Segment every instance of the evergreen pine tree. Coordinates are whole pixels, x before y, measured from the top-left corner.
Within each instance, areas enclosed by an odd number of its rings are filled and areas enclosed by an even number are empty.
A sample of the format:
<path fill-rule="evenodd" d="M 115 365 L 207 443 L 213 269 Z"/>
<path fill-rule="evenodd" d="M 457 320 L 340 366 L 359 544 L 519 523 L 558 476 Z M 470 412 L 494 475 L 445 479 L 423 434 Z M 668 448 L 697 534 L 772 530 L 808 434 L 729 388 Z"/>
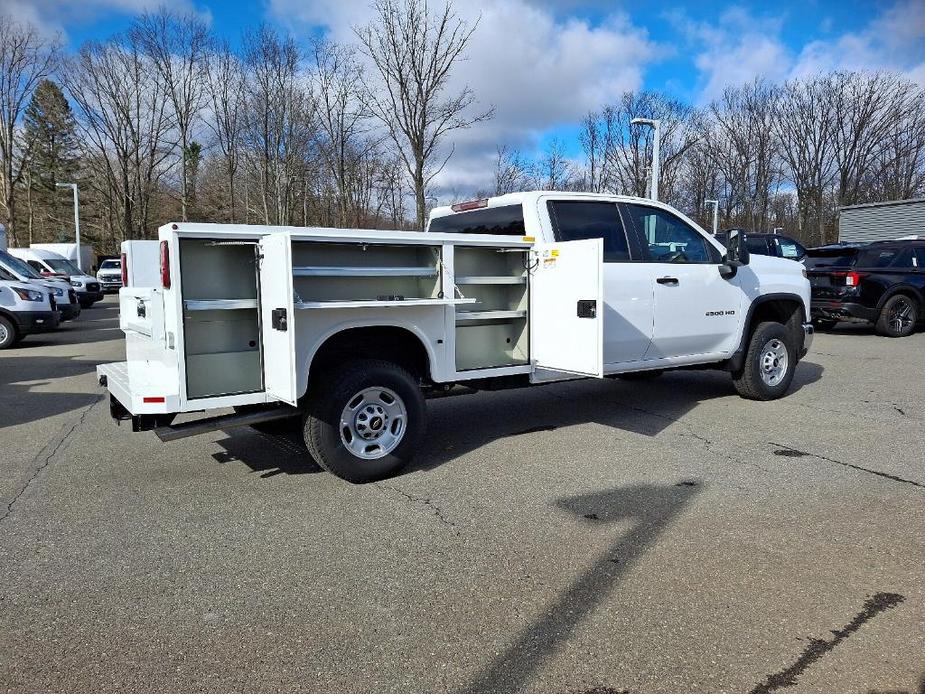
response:
<path fill-rule="evenodd" d="M 59 86 L 51 80 L 43 80 L 38 84 L 24 115 L 24 137 L 32 143 L 32 155 L 28 166 L 29 204 L 29 236 L 32 241 L 44 240 L 55 241 L 66 230 L 68 239 L 73 236 L 70 212 L 70 197 L 55 187 L 58 182 L 72 182 L 77 174 L 78 146 L 75 119 L 70 106 Z"/>

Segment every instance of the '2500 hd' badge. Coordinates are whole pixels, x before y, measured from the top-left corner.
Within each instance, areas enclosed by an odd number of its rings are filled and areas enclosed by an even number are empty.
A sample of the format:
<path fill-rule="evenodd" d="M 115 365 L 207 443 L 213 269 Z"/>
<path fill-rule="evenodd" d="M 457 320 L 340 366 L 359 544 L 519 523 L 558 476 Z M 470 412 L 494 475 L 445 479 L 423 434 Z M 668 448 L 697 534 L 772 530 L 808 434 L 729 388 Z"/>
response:
<path fill-rule="evenodd" d="M 709 311 L 704 314 L 708 317 L 716 316 L 733 315 L 735 314 L 735 310 L 721 310 L 717 311 Z"/>

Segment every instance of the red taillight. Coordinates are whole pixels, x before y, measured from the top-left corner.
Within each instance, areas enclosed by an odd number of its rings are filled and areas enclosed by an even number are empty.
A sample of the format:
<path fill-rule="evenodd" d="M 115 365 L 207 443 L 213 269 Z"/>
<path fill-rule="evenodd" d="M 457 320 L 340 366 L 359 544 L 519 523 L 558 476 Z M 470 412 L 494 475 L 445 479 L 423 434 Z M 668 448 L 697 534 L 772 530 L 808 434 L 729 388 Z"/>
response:
<path fill-rule="evenodd" d="M 143 403 L 165 403 L 165 397 L 161 396 L 157 397 L 151 396 L 143 397 Z"/>
<path fill-rule="evenodd" d="M 170 273 L 169 250 L 168 241 L 160 241 L 160 266 L 161 284 L 164 289 L 169 289 L 171 285 Z"/>
<path fill-rule="evenodd" d="M 480 199 L 458 203 L 451 206 L 452 212 L 460 212 L 489 207 L 488 206 L 488 199 Z"/>
<path fill-rule="evenodd" d="M 853 271 L 847 272 L 832 272 L 831 275 L 833 278 L 844 279 L 844 286 L 851 287 L 857 287 L 860 283 L 860 279 L 866 275 L 866 273 L 861 273 Z"/>
<path fill-rule="evenodd" d="M 126 253 L 121 253 L 121 281 L 123 286 L 128 286 L 128 276 L 127 257 Z"/>

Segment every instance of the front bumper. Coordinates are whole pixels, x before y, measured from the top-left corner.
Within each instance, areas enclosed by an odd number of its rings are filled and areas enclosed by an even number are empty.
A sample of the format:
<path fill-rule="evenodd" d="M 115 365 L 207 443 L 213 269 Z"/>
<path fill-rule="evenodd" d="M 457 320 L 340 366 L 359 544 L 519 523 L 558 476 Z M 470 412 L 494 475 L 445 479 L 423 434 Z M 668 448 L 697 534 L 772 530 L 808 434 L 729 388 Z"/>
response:
<path fill-rule="evenodd" d="M 58 304 L 58 309 L 61 315 L 60 318 L 61 322 L 69 321 L 75 319 L 80 315 L 81 309 L 79 304 L 75 302 L 76 303 Z"/>
<path fill-rule="evenodd" d="M 96 302 L 101 301 L 104 297 L 103 291 L 88 291 L 82 292 L 78 291 L 77 293 L 78 301 L 83 303 L 92 302 Z"/>
<path fill-rule="evenodd" d="M 812 323 L 802 323 L 803 337 L 803 343 L 800 352 L 800 358 L 803 358 L 808 352 L 811 347 L 814 340 L 815 329 Z"/>
<path fill-rule="evenodd" d="M 98 278 L 102 289 L 104 292 L 109 291 L 116 291 L 122 288 L 122 284 L 121 277 L 111 278 Z"/>
<path fill-rule="evenodd" d="M 876 310 L 857 303 L 821 299 L 811 301 L 811 318 L 822 320 L 851 321 L 860 321 L 873 322 L 877 320 L 878 314 Z"/>
<path fill-rule="evenodd" d="M 60 320 L 59 311 L 30 311 L 18 312 L 11 314 L 16 318 L 18 331 L 23 335 L 50 331 L 58 327 Z"/>

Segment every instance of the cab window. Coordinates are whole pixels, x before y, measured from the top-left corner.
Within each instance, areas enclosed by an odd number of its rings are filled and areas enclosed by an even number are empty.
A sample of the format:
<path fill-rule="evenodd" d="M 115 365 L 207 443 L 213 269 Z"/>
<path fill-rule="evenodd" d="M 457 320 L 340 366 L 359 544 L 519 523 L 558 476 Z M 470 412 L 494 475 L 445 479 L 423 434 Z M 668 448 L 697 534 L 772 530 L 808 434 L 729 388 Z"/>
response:
<path fill-rule="evenodd" d="M 548 201 L 547 206 L 555 235 L 556 241 L 569 241 L 598 238 L 603 239 L 603 262 L 625 262 L 630 260 L 627 239 L 616 203 L 579 201 Z"/>
<path fill-rule="evenodd" d="M 778 237 L 773 240 L 777 247 L 779 257 L 795 260 L 799 260 L 806 256 L 806 251 L 804 247 L 793 239 L 786 237 Z"/>
<path fill-rule="evenodd" d="M 718 264 L 721 259 L 719 251 L 709 243 L 697 230 L 665 210 L 634 204 L 625 204 L 624 207 L 630 222 L 648 250 L 650 262 L 667 263 Z"/>
<path fill-rule="evenodd" d="M 27 263 L 36 271 L 40 273 L 45 272 L 46 268 L 39 262 L 34 260 L 28 260 Z"/>

